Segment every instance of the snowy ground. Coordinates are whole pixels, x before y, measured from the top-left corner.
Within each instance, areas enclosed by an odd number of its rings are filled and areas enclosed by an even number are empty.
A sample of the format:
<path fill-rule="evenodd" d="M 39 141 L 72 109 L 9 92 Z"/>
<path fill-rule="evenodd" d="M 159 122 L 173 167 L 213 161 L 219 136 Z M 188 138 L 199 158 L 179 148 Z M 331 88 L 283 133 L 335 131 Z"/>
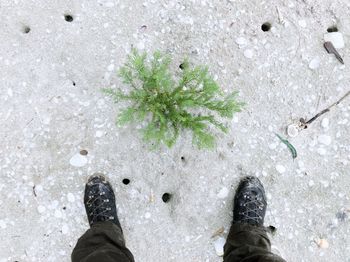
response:
<path fill-rule="evenodd" d="M 345 100 L 290 141 L 299 153 L 294 162 L 289 151 L 274 134 L 285 135 L 285 127 L 302 117 L 308 119 L 338 99 L 350 89 L 349 45 L 350 33 L 350 3 L 345 0 L 251 1 L 217 0 L 141 1 L 115 0 L 81 1 L 25 0 L 0 0 L 1 30 L 0 53 L 1 123 L 0 166 L 1 170 L 0 261 L 70 261 L 70 254 L 78 238 L 88 227 L 83 207 L 82 196 L 86 177 L 97 171 L 106 173 L 115 188 L 120 217 L 128 244 L 138 262 L 163 261 L 223 261 L 215 252 L 213 243 L 219 237 L 226 237 L 229 228 L 234 190 L 240 178 L 247 174 L 257 174 L 265 184 L 269 202 L 266 224 L 278 228 L 271 242 L 287 261 L 297 262 L 304 261 L 350 261 L 350 195 L 350 99 Z M 114 72 L 123 63 L 131 45 L 151 52 L 157 49 L 170 53 L 174 58 L 174 70 L 186 55 L 194 62 L 208 65 L 225 90 L 239 90 L 241 99 L 247 103 L 246 111 L 235 116 L 230 134 L 219 137 L 217 150 L 199 151 L 191 146 L 189 137 L 183 136 L 172 150 L 162 149 L 151 153 L 140 139 L 134 127 L 119 129 L 114 126 L 114 118 L 119 109 L 99 91 L 102 87 L 122 85 Z M 341 64 L 323 48 L 323 36 L 331 26 L 336 26 L 345 38 L 345 47 L 338 51 L 344 57 L 345 65 Z M 75 167 L 70 164 L 71 158 L 82 150 L 88 150 L 84 167 Z M 164 204 L 161 197 L 166 191 L 174 197 Z M 270 22 L 272 27 L 268 32 L 261 31 L 261 24 Z M 211 237 L 222 226 L 225 232 L 219 236 Z M 315 243 L 321 238 L 328 243 L 320 247 Z M 124 178 L 132 180 L 127 186 L 121 182 Z"/>

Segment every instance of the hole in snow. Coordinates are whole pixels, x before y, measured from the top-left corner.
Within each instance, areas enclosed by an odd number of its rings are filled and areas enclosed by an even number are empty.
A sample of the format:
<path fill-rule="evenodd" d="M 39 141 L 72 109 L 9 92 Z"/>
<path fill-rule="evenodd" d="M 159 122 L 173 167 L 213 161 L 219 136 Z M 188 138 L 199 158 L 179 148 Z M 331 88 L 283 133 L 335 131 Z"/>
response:
<path fill-rule="evenodd" d="M 86 156 L 88 153 L 88 151 L 84 149 L 80 151 L 80 154 Z"/>
<path fill-rule="evenodd" d="M 332 32 L 338 32 L 338 30 L 337 26 L 332 26 L 328 28 L 327 31 L 327 32 L 331 33 Z"/>
<path fill-rule="evenodd" d="M 130 182 L 130 180 L 126 178 L 125 178 L 122 180 L 123 184 L 128 185 Z"/>
<path fill-rule="evenodd" d="M 266 21 L 263 25 L 262 23 L 261 30 L 265 32 L 266 32 L 270 30 L 271 28 L 271 23 L 267 22 Z"/>
<path fill-rule="evenodd" d="M 24 34 L 28 34 L 31 30 L 32 29 L 28 26 L 24 26 L 23 28 L 23 32 Z"/>
<path fill-rule="evenodd" d="M 165 203 L 169 202 L 172 196 L 170 196 L 172 195 L 168 193 L 164 193 L 162 196 L 162 199 L 164 203 Z"/>
<path fill-rule="evenodd" d="M 65 14 L 64 17 L 65 21 L 70 22 L 74 21 L 73 20 L 73 16 L 68 14 Z"/>

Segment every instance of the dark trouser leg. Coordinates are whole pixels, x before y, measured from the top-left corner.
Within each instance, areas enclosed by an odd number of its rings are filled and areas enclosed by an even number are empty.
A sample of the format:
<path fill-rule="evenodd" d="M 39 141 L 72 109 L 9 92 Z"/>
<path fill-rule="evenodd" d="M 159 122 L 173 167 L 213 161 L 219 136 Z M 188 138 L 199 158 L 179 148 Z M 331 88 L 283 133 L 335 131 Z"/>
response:
<path fill-rule="evenodd" d="M 99 222 L 93 225 L 78 241 L 72 253 L 72 262 L 134 262 L 133 254 L 126 248 L 124 239 L 123 234 L 121 230 L 118 226 L 111 222 Z"/>
<path fill-rule="evenodd" d="M 224 247 L 225 254 L 224 255 L 224 262 L 285 262 L 285 260 L 278 256 L 271 253 L 271 244 L 264 227 L 259 227 L 241 223 L 232 224 L 226 243 Z"/>

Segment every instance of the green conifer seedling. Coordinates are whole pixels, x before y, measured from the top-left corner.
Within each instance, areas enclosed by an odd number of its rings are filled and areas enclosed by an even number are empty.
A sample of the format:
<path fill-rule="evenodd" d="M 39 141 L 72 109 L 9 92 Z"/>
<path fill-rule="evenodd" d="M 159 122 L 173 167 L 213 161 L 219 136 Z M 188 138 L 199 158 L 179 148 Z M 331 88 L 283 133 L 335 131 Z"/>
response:
<path fill-rule="evenodd" d="M 149 61 L 145 52 L 141 54 L 134 48 L 129 55 L 126 63 L 120 69 L 119 74 L 124 84 L 129 85 L 129 92 L 124 92 L 120 89 L 108 88 L 102 89 L 106 94 L 112 97 L 116 103 L 123 101 L 129 102 L 129 106 L 121 111 L 117 118 L 117 125 L 123 125 L 133 122 L 141 122 L 144 126 L 141 130 L 145 141 L 150 142 L 157 147 L 162 143 L 172 148 L 182 130 L 191 130 L 193 138 L 191 142 L 200 148 L 211 148 L 215 146 L 215 135 L 211 127 L 214 127 L 223 132 L 227 132 L 227 127 L 217 119 L 232 119 L 234 112 L 240 112 L 243 104 L 236 100 L 237 91 L 225 96 L 216 82 L 210 75 L 206 66 L 191 67 L 187 60 L 181 64 L 178 78 L 172 75 L 169 68 L 171 61 L 170 57 L 157 51 Z"/>

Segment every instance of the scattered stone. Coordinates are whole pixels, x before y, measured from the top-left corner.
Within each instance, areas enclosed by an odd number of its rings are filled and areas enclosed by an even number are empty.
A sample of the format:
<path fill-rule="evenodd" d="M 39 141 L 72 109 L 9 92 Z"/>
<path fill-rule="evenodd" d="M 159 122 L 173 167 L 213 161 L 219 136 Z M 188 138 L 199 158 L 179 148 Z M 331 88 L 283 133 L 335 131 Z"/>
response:
<path fill-rule="evenodd" d="M 285 173 L 286 169 L 284 166 L 280 165 L 276 165 L 276 167 L 275 167 L 277 171 L 281 174 Z"/>
<path fill-rule="evenodd" d="M 329 247 L 329 243 L 326 239 L 322 238 L 317 240 L 316 239 L 316 244 L 317 244 L 319 248 L 326 249 Z"/>
<path fill-rule="evenodd" d="M 0 220 L 0 227 L 1 229 L 5 229 L 7 226 L 6 222 L 4 220 Z"/>
<path fill-rule="evenodd" d="M 325 149 L 321 147 L 322 148 L 318 148 L 317 151 L 317 153 L 320 155 L 326 155 L 327 152 L 326 149 Z"/>
<path fill-rule="evenodd" d="M 244 56 L 249 59 L 251 59 L 254 55 L 254 54 L 253 50 L 249 49 L 248 49 L 244 51 Z"/>
<path fill-rule="evenodd" d="M 74 202 L 75 201 L 75 197 L 72 193 L 68 193 L 67 196 L 68 201 L 70 202 Z"/>
<path fill-rule="evenodd" d="M 45 212 L 46 208 L 44 206 L 40 205 L 37 207 L 37 210 L 40 214 Z"/>
<path fill-rule="evenodd" d="M 292 137 L 296 137 L 299 133 L 299 130 L 297 125 L 296 124 L 292 124 L 287 127 L 287 132 L 288 136 Z"/>
<path fill-rule="evenodd" d="M 326 146 L 330 145 L 332 140 L 330 136 L 326 135 L 321 135 L 318 137 L 318 140 L 321 144 L 328 145 Z"/>
<path fill-rule="evenodd" d="M 103 136 L 104 134 L 104 132 L 100 130 L 98 130 L 97 132 L 96 130 L 95 136 L 99 138 Z"/>
<path fill-rule="evenodd" d="M 306 28 L 307 24 L 305 20 L 299 20 L 298 23 L 300 27 L 305 28 Z"/>
<path fill-rule="evenodd" d="M 235 42 L 239 45 L 241 46 L 246 45 L 247 42 L 245 38 L 241 37 L 237 37 L 239 38 L 236 38 Z"/>
<path fill-rule="evenodd" d="M 84 156 L 80 154 L 76 154 L 72 156 L 70 160 L 70 164 L 75 167 L 82 167 L 86 165 L 88 161 L 86 156 Z"/>
<path fill-rule="evenodd" d="M 59 210 L 55 210 L 54 215 L 56 218 L 61 218 L 62 216 L 62 212 Z"/>
<path fill-rule="evenodd" d="M 63 234 L 67 234 L 69 230 L 69 227 L 65 224 L 63 225 L 61 230 Z"/>
<path fill-rule="evenodd" d="M 110 64 L 107 68 L 108 71 L 113 71 L 115 66 L 113 65 L 115 64 Z"/>
<path fill-rule="evenodd" d="M 217 255 L 221 257 L 222 256 L 224 255 L 224 247 L 226 240 L 223 238 L 221 237 L 217 239 L 214 243 L 214 247 Z"/>
<path fill-rule="evenodd" d="M 316 183 L 312 180 L 310 180 L 308 184 L 310 186 L 308 187 L 313 187 L 315 184 Z"/>
<path fill-rule="evenodd" d="M 317 69 L 320 65 L 320 59 L 321 58 L 317 57 L 313 59 L 312 59 L 309 64 L 309 68 L 313 70 Z"/>
<path fill-rule="evenodd" d="M 329 126 L 329 119 L 328 118 L 324 118 L 321 123 L 321 126 L 324 128 L 328 128 Z"/>
<path fill-rule="evenodd" d="M 344 48 L 345 44 L 344 43 L 344 39 L 342 33 L 338 32 L 332 32 L 324 34 L 324 41 L 327 42 L 331 42 L 335 48 L 340 49 L 340 48 Z"/>
<path fill-rule="evenodd" d="M 151 213 L 150 212 L 146 212 L 144 216 L 145 216 L 146 219 L 149 219 L 151 217 Z"/>
<path fill-rule="evenodd" d="M 225 187 L 223 187 L 219 192 L 217 195 L 218 198 L 223 199 L 227 197 L 229 192 L 229 190 Z"/>

